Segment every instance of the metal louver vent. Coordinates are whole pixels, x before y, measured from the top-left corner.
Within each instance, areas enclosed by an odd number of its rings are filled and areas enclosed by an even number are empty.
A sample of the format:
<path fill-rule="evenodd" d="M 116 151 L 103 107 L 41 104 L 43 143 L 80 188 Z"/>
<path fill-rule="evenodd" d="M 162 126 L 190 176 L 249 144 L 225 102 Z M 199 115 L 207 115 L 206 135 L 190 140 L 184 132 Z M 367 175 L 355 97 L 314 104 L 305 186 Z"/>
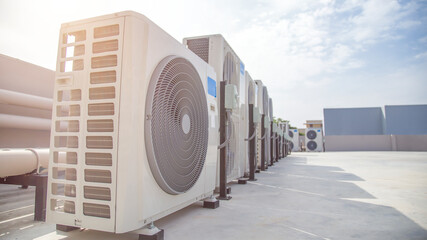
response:
<path fill-rule="evenodd" d="M 294 137 L 294 135 L 292 131 L 288 131 L 288 135 L 292 138 Z"/>
<path fill-rule="evenodd" d="M 168 56 L 159 63 L 154 71 L 150 81 L 147 95 L 146 108 L 145 134 L 146 146 L 150 168 L 159 186 L 166 192 L 170 194 L 179 194 L 187 191 L 196 183 L 203 168 L 207 152 L 208 138 L 208 112 L 205 91 L 198 73 L 194 67 L 188 60 L 175 56 Z"/>
<path fill-rule="evenodd" d="M 312 140 L 316 138 L 317 137 L 317 133 L 313 130 L 309 130 L 306 134 L 307 138 L 308 138 Z"/>
<path fill-rule="evenodd" d="M 317 143 L 314 141 L 309 141 L 307 144 L 307 148 L 310 150 L 314 151 L 317 147 Z"/>
<path fill-rule="evenodd" d="M 187 44 L 189 49 L 202 59 L 207 63 L 208 63 L 209 59 L 209 38 L 203 38 L 199 39 L 195 39 L 187 40 Z"/>

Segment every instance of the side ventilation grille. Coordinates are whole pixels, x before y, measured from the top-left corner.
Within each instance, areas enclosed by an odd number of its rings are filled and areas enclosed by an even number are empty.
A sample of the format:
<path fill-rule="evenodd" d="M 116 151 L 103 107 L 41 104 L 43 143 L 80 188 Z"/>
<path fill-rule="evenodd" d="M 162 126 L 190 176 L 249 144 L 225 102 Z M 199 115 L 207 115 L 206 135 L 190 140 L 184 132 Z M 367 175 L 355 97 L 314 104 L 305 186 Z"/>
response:
<path fill-rule="evenodd" d="M 202 59 L 207 63 L 209 63 L 209 38 L 202 38 L 200 39 L 195 39 L 187 40 L 187 44 L 189 49 Z"/>
<path fill-rule="evenodd" d="M 100 27 L 98 23 L 86 25 L 84 30 L 64 32 L 60 44 L 59 65 L 55 88 L 56 94 L 53 119 L 55 124 L 52 134 L 53 138 L 53 163 L 50 167 L 52 172 L 50 211 L 74 215 L 73 219 L 77 222 L 86 217 L 105 219 L 114 225 L 115 203 L 115 168 L 117 164 L 117 149 L 115 145 L 117 141 L 118 97 L 120 82 L 120 64 L 121 34 L 120 23 Z"/>

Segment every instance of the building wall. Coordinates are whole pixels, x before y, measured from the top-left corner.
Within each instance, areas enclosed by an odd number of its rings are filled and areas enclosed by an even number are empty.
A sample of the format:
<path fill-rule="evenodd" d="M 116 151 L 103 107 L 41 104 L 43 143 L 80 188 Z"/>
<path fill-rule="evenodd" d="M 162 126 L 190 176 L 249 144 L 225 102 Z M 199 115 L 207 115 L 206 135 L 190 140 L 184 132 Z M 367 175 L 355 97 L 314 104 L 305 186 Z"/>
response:
<path fill-rule="evenodd" d="M 375 107 L 373 108 L 328 108 L 324 109 L 325 136 L 338 135 L 338 136 L 345 135 L 380 135 L 384 134 L 384 116 L 381 107 Z"/>
<path fill-rule="evenodd" d="M 427 151 L 427 135 L 353 135 L 349 136 L 325 136 L 325 147 L 326 151 Z"/>
<path fill-rule="evenodd" d="M 427 135 L 427 105 L 399 105 L 397 106 L 385 106 L 386 122 L 386 134 L 391 135 Z"/>
<path fill-rule="evenodd" d="M 325 136 L 325 150 L 328 151 L 392 151 L 392 144 L 390 136 L 386 135 L 349 135 L 347 136 Z"/>
<path fill-rule="evenodd" d="M 396 146 L 396 151 L 427 151 L 427 135 L 392 135 L 393 138 L 395 138 Z"/>

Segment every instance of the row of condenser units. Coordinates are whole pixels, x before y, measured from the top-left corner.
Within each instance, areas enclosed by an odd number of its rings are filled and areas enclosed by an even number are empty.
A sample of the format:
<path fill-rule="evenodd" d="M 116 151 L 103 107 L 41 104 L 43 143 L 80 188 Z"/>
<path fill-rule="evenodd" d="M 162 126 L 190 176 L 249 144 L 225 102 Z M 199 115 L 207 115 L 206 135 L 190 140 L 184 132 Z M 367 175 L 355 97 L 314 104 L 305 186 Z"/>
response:
<path fill-rule="evenodd" d="M 249 176 L 254 170 L 266 168 L 280 158 L 286 156 L 289 137 L 287 125 L 273 122 L 272 101 L 262 81 L 252 79 L 241 60 L 221 35 L 186 38 L 181 44 L 144 16 L 134 12 L 122 12 L 114 14 L 63 24 L 60 34 L 55 82 L 49 166 L 47 216 L 49 222 L 61 225 L 86 228 L 119 233 L 133 231 L 182 208 L 196 201 L 212 197 L 215 189 L 221 186 L 221 166 L 225 167 L 225 182 Z"/>
<path fill-rule="evenodd" d="M 298 129 L 289 129 L 288 134 L 289 143 L 288 144 L 290 149 L 295 152 L 299 151 L 316 152 L 324 152 L 325 147 L 324 146 L 324 138 L 323 129 L 320 127 L 306 127 L 304 136 L 300 136 Z"/>

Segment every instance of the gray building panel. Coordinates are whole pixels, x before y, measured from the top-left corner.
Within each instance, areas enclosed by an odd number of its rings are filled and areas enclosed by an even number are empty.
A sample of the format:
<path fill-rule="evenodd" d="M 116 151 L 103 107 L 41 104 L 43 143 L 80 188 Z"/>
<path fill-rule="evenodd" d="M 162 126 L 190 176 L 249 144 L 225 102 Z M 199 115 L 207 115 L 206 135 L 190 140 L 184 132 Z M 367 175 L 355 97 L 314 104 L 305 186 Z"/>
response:
<path fill-rule="evenodd" d="M 324 109 L 324 116 L 325 136 L 344 135 L 380 135 L 384 134 L 384 115 L 380 107 L 375 107 L 371 108 L 328 108 Z"/>
<path fill-rule="evenodd" d="M 386 134 L 401 135 L 427 135 L 427 105 L 398 105 L 396 106 L 385 106 L 386 122 Z"/>

